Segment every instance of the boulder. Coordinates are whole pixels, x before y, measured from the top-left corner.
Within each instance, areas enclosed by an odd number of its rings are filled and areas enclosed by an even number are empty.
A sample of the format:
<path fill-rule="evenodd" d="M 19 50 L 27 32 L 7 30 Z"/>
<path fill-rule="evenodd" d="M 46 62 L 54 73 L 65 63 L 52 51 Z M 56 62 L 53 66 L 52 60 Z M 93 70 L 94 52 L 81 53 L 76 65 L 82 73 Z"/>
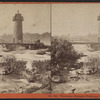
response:
<path fill-rule="evenodd" d="M 77 69 L 77 73 L 81 75 L 83 75 L 84 74 L 82 69 Z"/>
<path fill-rule="evenodd" d="M 51 81 L 56 83 L 60 83 L 64 82 L 64 81 L 63 77 L 58 75 L 53 75 L 55 76 L 51 77 Z"/>
<path fill-rule="evenodd" d="M 60 77 L 58 76 L 54 76 L 50 79 L 54 82 L 59 82 L 60 81 Z"/>
<path fill-rule="evenodd" d="M 78 75 L 76 70 L 72 70 L 74 71 L 69 71 L 70 78 L 71 77 L 77 77 Z"/>
<path fill-rule="evenodd" d="M 80 79 L 80 77 L 76 70 L 72 70 L 74 71 L 69 71 L 69 80 L 75 80 Z"/>

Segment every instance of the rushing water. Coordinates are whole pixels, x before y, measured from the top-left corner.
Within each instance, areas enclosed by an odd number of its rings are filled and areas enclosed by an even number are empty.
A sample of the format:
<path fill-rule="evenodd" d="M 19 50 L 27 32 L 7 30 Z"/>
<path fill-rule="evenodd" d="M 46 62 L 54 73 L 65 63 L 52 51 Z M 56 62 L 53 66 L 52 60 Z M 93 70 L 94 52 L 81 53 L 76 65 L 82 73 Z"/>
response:
<path fill-rule="evenodd" d="M 1 45 L 0 47 L 0 55 L 4 56 L 8 56 L 11 55 L 16 57 L 16 59 L 21 60 L 29 61 L 33 60 L 31 61 L 36 60 L 50 60 L 50 55 L 47 54 L 41 55 L 36 54 L 37 50 L 20 50 L 7 52 L 4 51 L 5 47 L 4 49 Z"/>
<path fill-rule="evenodd" d="M 83 61 L 83 62 L 87 61 L 87 57 L 100 57 L 100 50 L 98 51 L 91 51 L 91 47 L 90 49 L 86 44 L 76 44 L 74 45 L 73 45 L 75 50 L 79 53 L 83 53 L 83 54 L 88 56 L 84 57 L 83 56 L 80 60 L 79 58 L 79 61 Z"/>

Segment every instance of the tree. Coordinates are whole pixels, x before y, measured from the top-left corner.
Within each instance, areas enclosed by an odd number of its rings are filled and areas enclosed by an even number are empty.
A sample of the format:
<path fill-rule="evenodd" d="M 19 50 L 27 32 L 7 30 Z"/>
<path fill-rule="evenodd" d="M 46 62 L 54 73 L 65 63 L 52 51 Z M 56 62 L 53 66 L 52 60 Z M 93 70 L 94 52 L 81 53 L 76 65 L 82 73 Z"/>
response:
<path fill-rule="evenodd" d="M 77 53 L 74 49 L 72 45 L 69 41 L 56 38 L 54 38 L 52 39 L 51 48 L 51 72 L 58 73 L 56 72 L 60 73 L 58 72 L 63 69 L 65 67 L 67 67 L 69 70 L 72 66 L 73 68 L 73 65 L 77 62 L 77 58 L 78 60 L 81 56 L 81 55 Z"/>

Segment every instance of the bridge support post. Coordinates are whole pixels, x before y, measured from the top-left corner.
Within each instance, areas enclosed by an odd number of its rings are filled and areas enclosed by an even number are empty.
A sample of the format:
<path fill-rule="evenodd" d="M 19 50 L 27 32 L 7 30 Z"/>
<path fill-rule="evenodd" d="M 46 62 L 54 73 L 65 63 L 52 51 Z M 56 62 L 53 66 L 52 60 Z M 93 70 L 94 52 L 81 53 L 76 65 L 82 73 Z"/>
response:
<path fill-rule="evenodd" d="M 30 44 L 29 47 L 30 51 L 32 48 L 32 46 Z"/>

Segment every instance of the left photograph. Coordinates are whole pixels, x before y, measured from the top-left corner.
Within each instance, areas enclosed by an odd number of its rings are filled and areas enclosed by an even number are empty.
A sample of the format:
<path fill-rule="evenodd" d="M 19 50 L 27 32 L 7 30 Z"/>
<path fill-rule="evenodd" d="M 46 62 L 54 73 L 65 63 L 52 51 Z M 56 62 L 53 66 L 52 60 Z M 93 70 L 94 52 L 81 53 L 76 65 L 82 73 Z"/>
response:
<path fill-rule="evenodd" d="M 0 93 L 50 93 L 50 86 L 51 88 L 50 81 L 51 74 L 50 67 L 50 63 L 51 55 L 50 51 L 51 43 L 50 21 L 50 4 L 0 4 Z"/>

